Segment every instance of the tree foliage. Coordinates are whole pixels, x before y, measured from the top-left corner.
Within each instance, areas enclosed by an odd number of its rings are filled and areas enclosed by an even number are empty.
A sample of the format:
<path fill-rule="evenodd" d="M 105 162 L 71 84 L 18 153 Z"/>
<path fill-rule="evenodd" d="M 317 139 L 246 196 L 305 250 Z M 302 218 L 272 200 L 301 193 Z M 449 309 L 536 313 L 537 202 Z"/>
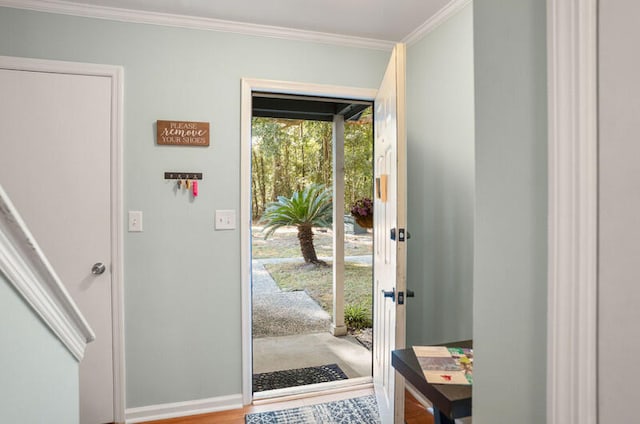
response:
<path fill-rule="evenodd" d="M 278 200 L 278 196 L 290 197 L 294 192 L 302 190 L 310 184 L 321 184 L 327 187 L 332 186 L 332 122 L 278 119 L 272 118 L 253 118 L 252 127 L 252 190 L 253 218 L 258 219 L 263 213 L 268 203 Z M 358 122 L 345 122 L 345 212 L 348 212 L 349 206 L 359 198 L 372 196 L 373 167 L 372 163 L 373 139 L 373 130 L 371 122 L 371 111 L 369 108 Z"/>
<path fill-rule="evenodd" d="M 327 227 L 331 226 L 332 211 L 331 192 L 320 184 L 312 184 L 303 190 L 294 192 L 291 197 L 279 196 L 276 202 L 272 202 L 268 204 L 262 218 L 265 223 L 264 230 L 265 238 L 272 234 L 275 230 L 284 226 L 296 226 L 298 231 L 298 238 L 302 254 L 305 262 L 317 264 L 322 262 L 318 260 L 313 241 L 313 227 Z"/>

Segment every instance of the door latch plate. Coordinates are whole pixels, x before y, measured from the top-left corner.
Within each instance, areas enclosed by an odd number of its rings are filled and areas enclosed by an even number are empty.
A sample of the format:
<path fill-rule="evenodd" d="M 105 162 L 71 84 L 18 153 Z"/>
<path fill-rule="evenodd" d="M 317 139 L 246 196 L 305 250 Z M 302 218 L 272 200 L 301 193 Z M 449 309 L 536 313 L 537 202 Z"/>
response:
<path fill-rule="evenodd" d="M 392 228 L 390 231 L 390 236 L 391 240 L 396 241 L 396 237 L 398 240 L 398 242 L 405 242 L 406 236 L 406 232 L 404 228 L 399 228 L 396 233 L 396 228 Z M 396 235 L 397 232 L 397 237 Z"/>

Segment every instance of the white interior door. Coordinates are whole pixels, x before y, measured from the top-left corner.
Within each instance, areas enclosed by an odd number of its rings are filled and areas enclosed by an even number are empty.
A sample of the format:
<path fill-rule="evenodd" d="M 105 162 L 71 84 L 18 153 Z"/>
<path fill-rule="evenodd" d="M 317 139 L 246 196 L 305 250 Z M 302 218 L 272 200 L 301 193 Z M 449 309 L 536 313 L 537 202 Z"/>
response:
<path fill-rule="evenodd" d="M 399 43 L 394 49 L 375 101 L 375 124 L 374 173 L 376 181 L 374 207 L 374 332 L 374 383 L 383 424 L 394 422 L 404 423 L 404 381 L 397 376 L 391 365 L 391 351 L 405 347 L 405 314 L 404 299 L 406 287 L 406 138 L 404 110 L 405 104 L 405 46 Z"/>
<path fill-rule="evenodd" d="M 0 183 L 6 190 L 72 297 L 96 334 L 96 340 L 87 346 L 85 357 L 80 366 L 80 422 L 88 424 L 114 422 L 114 386 L 112 337 L 111 208 L 111 80 L 106 77 L 0 69 L 0 129 Z M 102 274 L 91 273 L 95 263 L 104 263 L 105 269 Z"/>

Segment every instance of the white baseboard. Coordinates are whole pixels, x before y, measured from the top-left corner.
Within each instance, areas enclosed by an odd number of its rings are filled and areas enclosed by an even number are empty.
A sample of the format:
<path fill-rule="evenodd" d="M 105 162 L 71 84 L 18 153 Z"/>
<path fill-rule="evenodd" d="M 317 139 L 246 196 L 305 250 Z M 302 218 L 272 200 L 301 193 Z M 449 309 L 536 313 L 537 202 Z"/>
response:
<path fill-rule="evenodd" d="M 195 415 L 234 409 L 238 409 L 243 407 L 242 394 L 188 401 L 171 403 L 132 408 L 127 408 L 125 415 L 127 424 L 132 423 L 140 423 L 149 421 Z"/>

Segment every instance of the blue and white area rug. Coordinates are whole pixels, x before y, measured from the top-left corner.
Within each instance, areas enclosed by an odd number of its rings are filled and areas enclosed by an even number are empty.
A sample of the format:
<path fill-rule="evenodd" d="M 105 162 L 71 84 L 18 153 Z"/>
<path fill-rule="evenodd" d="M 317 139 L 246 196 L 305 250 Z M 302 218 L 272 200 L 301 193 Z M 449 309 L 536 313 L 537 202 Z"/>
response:
<path fill-rule="evenodd" d="M 267 412 L 247 414 L 245 417 L 245 424 L 377 424 L 381 423 L 378 410 L 376 399 L 373 395 L 301 407 Z"/>

